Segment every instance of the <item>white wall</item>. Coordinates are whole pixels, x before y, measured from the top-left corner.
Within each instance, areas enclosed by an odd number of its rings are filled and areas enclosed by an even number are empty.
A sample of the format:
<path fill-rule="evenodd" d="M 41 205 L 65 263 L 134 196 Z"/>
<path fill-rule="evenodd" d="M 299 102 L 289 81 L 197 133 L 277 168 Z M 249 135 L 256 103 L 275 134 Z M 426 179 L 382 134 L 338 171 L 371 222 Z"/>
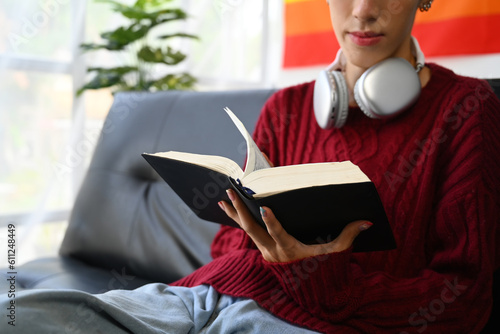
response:
<path fill-rule="evenodd" d="M 457 74 L 487 79 L 494 78 L 500 78 L 500 54 L 492 54 L 490 55 L 468 56 L 440 57 L 430 58 L 425 59 L 428 62 L 434 62 L 451 69 Z M 324 69 L 325 66 L 316 66 L 310 67 L 282 70 L 278 73 L 275 83 L 276 87 L 283 87 L 309 81 L 316 79 L 316 77 L 320 70 Z"/>
<path fill-rule="evenodd" d="M 492 54 L 488 55 L 470 56 L 442 57 L 430 58 L 429 61 L 435 62 L 453 70 L 458 74 L 487 79 L 496 78 L 500 78 L 500 54 Z"/>

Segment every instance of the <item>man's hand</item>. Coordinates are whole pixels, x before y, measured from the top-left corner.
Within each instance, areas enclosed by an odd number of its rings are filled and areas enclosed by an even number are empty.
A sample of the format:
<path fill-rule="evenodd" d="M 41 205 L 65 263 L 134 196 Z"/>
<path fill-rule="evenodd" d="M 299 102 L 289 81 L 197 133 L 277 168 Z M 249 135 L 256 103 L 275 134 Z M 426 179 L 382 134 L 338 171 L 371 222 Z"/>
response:
<path fill-rule="evenodd" d="M 269 262 L 288 262 L 312 256 L 343 251 L 351 247 L 354 240 L 360 232 L 369 228 L 373 224 L 362 220 L 353 222 L 347 225 L 336 239 L 326 244 L 312 245 L 306 245 L 287 233 L 283 228 L 270 209 L 266 207 L 261 208 L 262 217 L 267 227 L 267 231 L 258 224 L 253 218 L 245 205 L 232 189 L 226 191 L 232 203 L 232 206 L 222 201 L 219 204 L 229 217 L 233 219 L 252 239 L 262 254 L 265 260 Z"/>

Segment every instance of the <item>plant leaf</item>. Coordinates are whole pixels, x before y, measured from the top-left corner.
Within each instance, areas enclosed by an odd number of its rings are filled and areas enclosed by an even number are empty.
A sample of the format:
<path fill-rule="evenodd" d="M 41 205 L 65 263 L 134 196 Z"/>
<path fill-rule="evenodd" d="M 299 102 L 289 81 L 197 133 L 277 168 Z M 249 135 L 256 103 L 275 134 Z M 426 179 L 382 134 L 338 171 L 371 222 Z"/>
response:
<path fill-rule="evenodd" d="M 98 73 L 93 79 L 82 87 L 77 91 L 76 95 L 79 96 L 86 90 L 93 89 L 99 89 L 113 86 L 119 84 L 122 80 L 122 76 L 112 73 Z"/>
<path fill-rule="evenodd" d="M 121 14 L 128 17 L 126 14 L 132 11 L 133 13 L 134 9 L 134 8 L 130 6 L 125 5 L 117 1 L 111 0 L 95 0 L 96 2 L 101 3 L 106 3 L 112 5 L 112 10 Z"/>
<path fill-rule="evenodd" d="M 161 78 L 150 82 L 150 87 L 153 87 L 159 90 L 180 90 L 191 89 L 194 85 L 196 83 L 196 79 L 188 73 L 181 73 L 179 74 L 168 74 Z"/>
<path fill-rule="evenodd" d="M 164 63 L 170 65 L 175 65 L 179 63 L 185 59 L 186 57 L 187 56 L 183 53 L 179 51 L 175 52 L 173 50 L 171 47 L 167 47 L 167 51 L 165 57 L 165 59 Z"/>
<path fill-rule="evenodd" d="M 184 33 L 173 33 L 175 34 L 170 34 L 164 35 L 157 37 L 160 39 L 166 39 L 174 37 L 182 37 L 195 39 L 199 39 L 199 37 L 195 35 Z"/>
<path fill-rule="evenodd" d="M 121 67 L 106 68 L 96 67 L 92 67 L 88 68 L 87 72 L 96 72 L 106 74 L 104 73 L 110 74 L 123 75 L 134 71 L 138 71 L 138 67 L 134 66 L 119 66 Z"/>
<path fill-rule="evenodd" d="M 172 0 L 137 0 L 133 6 L 134 7 L 139 8 L 143 10 L 150 8 L 158 7 L 163 5 L 167 2 L 169 2 Z"/>
<path fill-rule="evenodd" d="M 150 28 L 146 26 L 140 25 L 135 23 L 128 27 L 129 28 L 120 27 L 113 31 L 109 32 L 102 33 L 101 36 L 104 39 L 108 41 L 108 46 L 112 50 L 124 49 L 123 47 L 144 37 L 148 32 Z"/>
<path fill-rule="evenodd" d="M 138 58 L 146 62 L 155 63 L 163 63 L 164 58 L 162 50 L 158 48 L 158 49 L 153 48 L 149 46 L 145 46 L 141 48 L 137 54 Z"/>
<path fill-rule="evenodd" d="M 145 9 L 142 5 L 137 6 L 138 0 L 133 6 L 129 6 L 114 0 L 96 0 L 96 2 L 102 3 L 106 3 L 112 5 L 112 10 L 119 13 L 128 18 L 133 18 L 142 19 L 141 15 L 145 14 Z"/>
<path fill-rule="evenodd" d="M 148 72 L 151 67 L 143 63 L 155 64 L 176 65 L 186 58 L 185 54 L 170 47 L 162 48 L 157 48 L 149 46 L 143 46 L 133 59 L 138 60 L 137 66 L 126 66 L 110 68 L 93 67 L 88 69 L 88 72 L 95 73 L 94 77 L 77 92 L 78 96 L 87 89 L 98 89 L 106 87 L 113 87 L 115 91 L 130 91 L 172 89 L 191 89 L 197 80 L 187 73 L 175 74 L 168 74 L 159 79 L 150 79 L 154 77 Z M 135 0 L 132 5 L 127 5 L 115 0 L 96 0 L 96 2 L 105 3 L 111 5 L 113 11 L 119 13 L 128 19 L 129 23 L 113 30 L 102 33 L 101 36 L 104 41 L 100 43 L 91 43 L 81 44 L 81 48 L 84 52 L 93 50 L 106 49 L 110 51 L 136 51 L 125 47 L 135 42 L 142 41 L 137 45 L 145 45 L 147 35 L 150 30 L 156 26 L 171 21 L 185 19 L 189 16 L 181 8 L 167 8 L 172 0 Z M 195 35 L 180 32 L 162 35 L 159 39 L 163 40 L 176 37 L 198 39 Z M 137 76 L 130 74 L 136 72 Z"/>
<path fill-rule="evenodd" d="M 182 20 L 187 18 L 188 16 L 186 12 L 181 9 L 166 9 L 151 13 L 151 19 L 157 24 L 175 20 Z"/>
<path fill-rule="evenodd" d="M 124 79 L 124 75 L 128 73 L 133 72 L 138 70 L 138 68 L 134 66 L 120 66 L 122 67 L 106 68 L 94 67 L 88 68 L 87 72 L 97 72 L 97 74 L 86 84 L 77 91 L 77 96 L 81 95 L 85 90 L 92 89 L 97 89 L 114 86 L 121 86 L 123 90 L 127 85 Z"/>
<path fill-rule="evenodd" d="M 145 19 L 149 19 L 153 22 L 161 19 L 165 19 L 165 15 L 169 20 L 176 19 L 183 19 L 187 17 L 187 14 L 181 9 L 162 8 L 158 9 L 156 8 L 162 7 L 166 2 L 170 2 L 170 0 L 139 0 L 132 6 L 128 6 L 113 0 L 97 0 L 97 2 L 106 3 L 110 4 L 113 6 L 112 10 L 121 14 L 125 17 L 136 20 L 138 22 Z"/>
<path fill-rule="evenodd" d="M 138 57 L 142 60 L 146 62 L 153 63 L 163 63 L 169 65 L 175 65 L 179 63 L 185 59 L 186 55 L 179 51 L 175 52 L 173 50 L 171 47 L 167 47 L 166 52 L 160 48 L 153 48 L 148 46 L 144 46 L 138 53 Z"/>
<path fill-rule="evenodd" d="M 81 48 L 83 52 L 86 52 L 101 49 L 114 50 L 109 48 L 109 45 L 103 44 L 87 43 L 83 43 L 85 44 L 80 44 L 80 48 Z"/>

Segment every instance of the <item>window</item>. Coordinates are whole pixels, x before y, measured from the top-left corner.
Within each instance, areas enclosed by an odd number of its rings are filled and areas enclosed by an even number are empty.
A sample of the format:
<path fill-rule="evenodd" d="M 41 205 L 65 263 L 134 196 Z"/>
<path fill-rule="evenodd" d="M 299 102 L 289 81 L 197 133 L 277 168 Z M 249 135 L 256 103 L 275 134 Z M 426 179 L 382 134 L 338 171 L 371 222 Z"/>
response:
<path fill-rule="evenodd" d="M 81 174 L 82 166 L 78 166 L 69 173 L 61 173 L 56 163 L 71 149 L 71 140 L 75 132 L 75 121 L 80 105 L 73 100 L 73 87 L 79 72 L 75 66 L 75 46 L 80 42 L 85 3 L 62 0 L 41 1 L 29 0 L 20 2 L 1 2 L 0 7 L 0 42 L 0 75 L 3 79 L 0 84 L 0 181 L 0 227 L 4 229 L 9 222 L 17 226 L 17 237 L 23 245 L 22 255 L 17 262 L 22 262 L 31 256 L 43 254 L 43 249 L 52 248 L 49 238 L 38 238 L 39 244 L 31 248 L 32 232 L 47 233 L 34 227 L 39 221 L 58 222 L 60 231 L 62 222 L 66 220 L 73 199 L 75 175 Z M 47 225 L 46 230 L 54 226 Z M 31 247 L 23 247 L 29 243 Z"/>
<path fill-rule="evenodd" d="M 92 93 L 82 98 L 75 99 L 75 90 L 84 83 L 86 67 L 78 47 L 84 41 L 86 14 L 88 10 L 94 12 L 93 24 L 87 35 L 92 36 L 107 23 L 111 14 L 86 1 L 52 0 L 27 0 L 14 2 L 1 2 L 0 9 L 0 75 L 3 79 L 0 84 L 0 246 L 7 236 L 5 230 L 9 223 L 15 224 L 19 248 L 17 263 L 22 263 L 35 257 L 55 254 L 62 239 L 71 207 L 85 171 L 105 115 L 111 102 L 111 94 L 104 92 Z"/>

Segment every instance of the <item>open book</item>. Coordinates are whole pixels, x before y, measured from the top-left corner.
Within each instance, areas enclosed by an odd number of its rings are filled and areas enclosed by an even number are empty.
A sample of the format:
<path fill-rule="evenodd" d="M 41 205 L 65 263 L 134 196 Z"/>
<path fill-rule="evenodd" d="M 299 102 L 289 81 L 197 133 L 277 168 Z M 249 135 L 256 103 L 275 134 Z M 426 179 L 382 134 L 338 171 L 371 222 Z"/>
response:
<path fill-rule="evenodd" d="M 230 203 L 225 190 L 232 187 L 246 204 L 256 221 L 266 228 L 261 216 L 259 206 L 269 206 L 286 231 L 299 240 L 307 244 L 328 242 L 336 238 L 345 226 L 350 222 L 363 219 L 371 221 L 374 225 L 359 235 L 354 242 L 354 251 L 363 251 L 386 250 L 395 248 L 395 241 L 381 201 L 374 185 L 359 167 L 349 161 L 306 164 L 275 167 L 271 168 L 244 126 L 229 109 L 224 108 L 246 140 L 247 146 L 247 158 L 244 170 L 235 162 L 225 157 L 172 151 L 142 155 L 148 162 L 197 216 L 206 220 L 231 226 L 238 227 L 218 206 L 219 201 L 224 200 Z"/>

